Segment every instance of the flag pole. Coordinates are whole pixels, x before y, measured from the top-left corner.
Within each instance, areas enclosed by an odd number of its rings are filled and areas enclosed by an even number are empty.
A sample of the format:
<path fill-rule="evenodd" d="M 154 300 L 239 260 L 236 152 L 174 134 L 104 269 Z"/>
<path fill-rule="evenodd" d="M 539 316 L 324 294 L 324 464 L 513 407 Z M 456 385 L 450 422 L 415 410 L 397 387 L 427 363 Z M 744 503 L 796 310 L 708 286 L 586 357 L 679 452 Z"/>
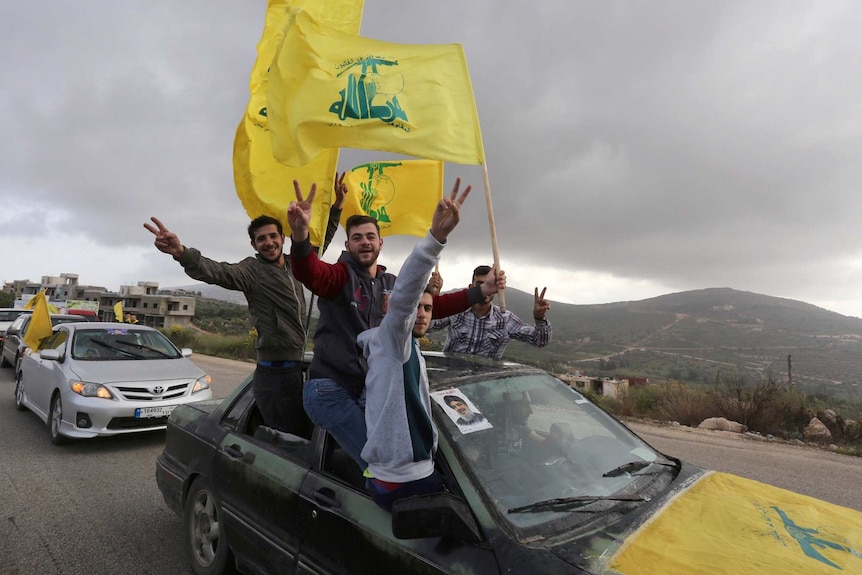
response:
<path fill-rule="evenodd" d="M 490 190 L 490 186 L 487 163 L 482 164 L 486 203 L 489 221 L 491 239 L 494 265 L 498 271 L 500 270 L 499 255 L 496 233 L 496 229 Z M 502 311 L 506 311 L 505 295 L 503 290 L 498 293 L 499 299 L 499 304 Z"/>

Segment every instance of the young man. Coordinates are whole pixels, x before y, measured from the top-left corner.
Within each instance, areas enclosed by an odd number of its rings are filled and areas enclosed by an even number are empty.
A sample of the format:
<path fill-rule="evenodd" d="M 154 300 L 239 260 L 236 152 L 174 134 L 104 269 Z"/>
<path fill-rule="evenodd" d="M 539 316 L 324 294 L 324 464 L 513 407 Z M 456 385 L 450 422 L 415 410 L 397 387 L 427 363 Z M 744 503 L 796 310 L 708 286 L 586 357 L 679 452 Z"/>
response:
<path fill-rule="evenodd" d="M 368 216 L 351 216 L 346 223 L 347 240 L 344 251 L 336 264 L 330 264 L 319 260 L 309 244 L 307 229 L 317 185 L 313 185 L 305 200 L 298 182 L 294 182 L 297 201 L 291 203 L 288 212 L 292 243 L 290 255 L 294 276 L 318 297 L 320 315 L 314 339 L 314 355 L 303 394 L 305 409 L 312 421 L 325 427 L 339 444 L 364 471 L 367 465 L 360 454 L 365 442 L 366 431 L 364 411 L 366 361 L 355 338 L 363 331 L 379 325 L 387 311 L 388 299 L 396 278 L 377 262 L 383 242 L 375 219 Z M 434 317 L 444 317 L 464 310 L 505 287 L 505 275 L 491 272 L 482 284 L 450 294 L 434 297 Z"/>
<path fill-rule="evenodd" d="M 503 312 L 501 308 L 493 303 L 493 294 L 481 302 L 474 304 L 471 309 L 455 315 L 441 319 L 435 319 L 430 326 L 430 331 L 436 331 L 448 327 L 449 331 L 443 348 L 444 352 L 475 354 L 500 359 L 511 338 L 528 343 L 536 347 L 542 347 L 550 343 L 552 332 L 551 326 L 545 316 L 550 307 L 550 303 L 544 299 L 546 288 L 540 294 L 536 287 L 534 298 L 534 307 L 533 314 L 536 326 L 529 326 L 514 314 L 509 311 Z M 475 268 L 472 279 L 473 285 L 482 284 L 492 269 L 485 265 Z"/>
<path fill-rule="evenodd" d="M 376 503 L 389 511 L 394 501 L 407 496 L 444 491 L 443 477 L 435 470 L 433 458 L 437 442 L 437 433 L 432 422 L 429 391 L 425 363 L 416 340 L 424 335 L 430 322 L 433 308 L 432 288 L 428 287 L 429 276 L 449 235 L 460 219 L 460 208 L 470 191 L 469 185 L 459 198 L 457 182 L 451 196 L 440 201 L 435 211 L 429 234 L 417 244 L 403 266 L 389 298 L 389 308 L 380 325 L 359 334 L 358 340 L 367 361 L 365 422 L 367 426 L 367 441 L 361 455 L 367 463 L 368 489 Z"/>
<path fill-rule="evenodd" d="M 200 281 L 243 292 L 248 303 L 250 319 L 257 332 L 257 364 L 254 375 L 253 390 L 256 402 L 267 426 L 302 437 L 310 438 L 313 427 L 302 405 L 303 378 L 301 368 L 301 361 L 306 339 L 306 304 L 302 286 L 292 275 L 289 261 L 283 254 L 284 236 L 281 221 L 268 216 L 259 216 L 250 222 L 248 233 L 256 255 L 235 263 L 217 262 L 205 257 L 196 249 L 183 246 L 176 234 L 168 230 L 158 218 L 152 217 L 153 225 L 145 222 L 144 227 L 155 235 L 154 247 L 176 259 L 189 276 Z M 331 209 L 324 247 L 331 240 L 337 228 L 346 187 L 342 177 L 336 184 L 336 200 Z"/>

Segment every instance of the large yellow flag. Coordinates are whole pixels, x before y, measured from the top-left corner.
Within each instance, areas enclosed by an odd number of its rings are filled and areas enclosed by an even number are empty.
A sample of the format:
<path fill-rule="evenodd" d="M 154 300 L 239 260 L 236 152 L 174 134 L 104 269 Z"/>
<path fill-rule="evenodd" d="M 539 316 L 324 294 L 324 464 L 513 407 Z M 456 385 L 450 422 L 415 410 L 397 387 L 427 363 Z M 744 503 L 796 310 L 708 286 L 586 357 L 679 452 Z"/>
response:
<path fill-rule="evenodd" d="M 444 163 L 432 160 L 407 160 L 403 161 L 374 162 L 357 166 L 348 173 L 345 179 L 351 192 L 346 195 L 340 222 L 345 225 L 347 218 L 356 214 L 369 215 L 377 219 L 381 236 L 400 235 L 425 236 L 430 228 L 432 218 L 436 205 L 442 199 Z"/>
<path fill-rule="evenodd" d="M 34 309 L 27 330 L 23 339 L 24 343 L 30 348 L 37 352 L 40 348 L 41 342 L 52 334 L 52 325 L 45 292 L 44 290 L 36 295 L 26 304 L 25 309 Z"/>
<path fill-rule="evenodd" d="M 430 159 L 466 164 L 484 164 L 484 153 L 473 91 L 462 47 L 458 44 L 440 45 L 393 44 L 338 32 L 317 21 L 306 11 L 297 13 L 272 64 L 268 87 L 268 116 L 274 156 L 288 166 L 304 166 L 324 149 L 342 147 L 390 151 Z"/>
<path fill-rule="evenodd" d="M 123 312 L 123 308 L 122 301 L 118 301 L 113 308 L 115 316 L 115 321 L 119 322 L 123 322 L 124 317 Z"/>
<path fill-rule="evenodd" d="M 308 10 L 314 17 L 335 29 L 352 34 L 359 33 L 364 0 L 269 0 L 263 33 L 257 48 L 258 55 L 250 77 L 250 100 L 236 131 L 233 155 L 234 174 L 237 193 L 250 219 L 264 214 L 279 219 L 287 232 L 286 212 L 290 201 L 295 198 L 292 181 L 297 179 L 306 193 L 314 182 L 322 193 L 316 195 L 310 228 L 311 243 L 322 246 L 328 218 L 338 158 L 338 148 L 322 151 L 308 164 L 300 168 L 291 168 L 280 163 L 273 157 L 269 126 L 266 95 L 270 64 L 283 38 L 288 21 L 288 6 Z"/>
<path fill-rule="evenodd" d="M 862 573 L 862 512 L 726 473 L 709 473 L 673 499 L 652 518 L 633 533 L 610 560 L 609 568 L 601 572 L 628 575 L 651 575 L 659 573 L 780 575 Z"/>

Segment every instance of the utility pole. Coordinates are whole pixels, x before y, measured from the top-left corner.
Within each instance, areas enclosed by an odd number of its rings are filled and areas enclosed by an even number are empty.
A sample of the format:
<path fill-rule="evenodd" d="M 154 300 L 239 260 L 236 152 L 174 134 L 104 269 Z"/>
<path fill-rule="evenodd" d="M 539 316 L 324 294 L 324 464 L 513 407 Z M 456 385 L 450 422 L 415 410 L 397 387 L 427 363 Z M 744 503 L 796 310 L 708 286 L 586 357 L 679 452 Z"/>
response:
<path fill-rule="evenodd" d="M 793 386 L 792 371 L 792 367 L 791 356 L 789 353 L 787 357 L 788 371 L 788 388 L 792 388 Z"/>

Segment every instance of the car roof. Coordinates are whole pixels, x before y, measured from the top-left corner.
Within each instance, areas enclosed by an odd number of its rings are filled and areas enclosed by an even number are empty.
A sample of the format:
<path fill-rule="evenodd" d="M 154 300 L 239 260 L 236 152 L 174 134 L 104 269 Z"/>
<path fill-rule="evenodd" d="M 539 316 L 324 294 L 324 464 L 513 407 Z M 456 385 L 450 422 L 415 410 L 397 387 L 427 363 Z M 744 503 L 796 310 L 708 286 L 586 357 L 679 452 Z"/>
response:
<path fill-rule="evenodd" d="M 74 317 L 77 321 L 64 325 L 72 329 L 90 330 L 109 329 L 128 329 L 144 331 L 158 331 L 151 327 L 139 324 L 132 324 L 116 322 L 103 322 L 81 321 L 81 316 L 63 316 L 65 317 Z"/>
<path fill-rule="evenodd" d="M 514 362 L 503 360 L 498 360 L 476 355 L 433 352 L 425 351 L 423 355 L 425 359 L 429 382 L 429 386 L 432 391 L 458 386 L 475 381 L 485 381 L 489 379 L 512 377 L 518 375 L 530 375 L 549 374 L 544 370 L 538 368 Z"/>

